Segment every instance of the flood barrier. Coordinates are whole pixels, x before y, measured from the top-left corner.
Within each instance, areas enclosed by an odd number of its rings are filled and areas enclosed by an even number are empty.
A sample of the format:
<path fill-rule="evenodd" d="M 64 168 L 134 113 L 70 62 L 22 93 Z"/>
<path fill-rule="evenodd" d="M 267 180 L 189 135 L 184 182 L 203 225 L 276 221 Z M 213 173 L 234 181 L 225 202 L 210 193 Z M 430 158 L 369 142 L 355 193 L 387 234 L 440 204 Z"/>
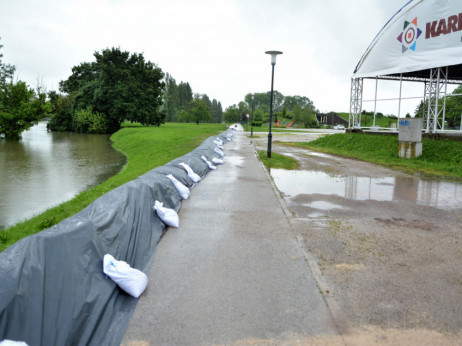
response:
<path fill-rule="evenodd" d="M 217 135 L 205 140 L 193 151 L 145 174 L 103 195 L 77 214 L 44 231 L 20 240 L 0 254 L 0 341 L 6 339 L 26 342 L 29 346 L 38 345 L 107 345 L 120 344 L 138 300 L 123 292 L 110 278 L 103 274 L 103 258 L 106 253 L 147 274 L 153 262 L 158 243 L 166 227 L 153 210 L 155 199 L 178 212 L 181 207 L 181 199 L 173 184 L 165 175 L 171 174 L 190 189 L 196 185 L 189 179 L 186 170 L 178 163 L 185 162 L 202 178 L 211 170 L 201 156 L 211 159 L 218 156 L 215 152 Z M 218 136 L 224 142 L 234 131 L 230 129 Z"/>

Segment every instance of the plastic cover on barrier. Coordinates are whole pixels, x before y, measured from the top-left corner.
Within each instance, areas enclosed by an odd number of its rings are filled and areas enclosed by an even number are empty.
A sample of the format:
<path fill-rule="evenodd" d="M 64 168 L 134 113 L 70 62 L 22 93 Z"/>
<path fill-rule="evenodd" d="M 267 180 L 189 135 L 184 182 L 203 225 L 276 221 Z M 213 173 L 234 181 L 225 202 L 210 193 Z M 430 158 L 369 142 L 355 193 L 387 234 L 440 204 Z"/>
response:
<path fill-rule="evenodd" d="M 30 345 L 97 345 L 120 344 L 138 300 L 119 289 L 116 283 L 102 272 L 104 254 L 110 254 L 147 274 L 154 258 L 158 243 L 166 226 L 151 209 L 156 199 L 166 207 L 179 211 L 182 199 L 166 175 L 171 174 L 179 181 L 191 189 L 194 185 L 183 168 L 177 164 L 185 161 L 199 176 L 204 177 L 209 171 L 208 165 L 200 159 L 202 155 L 212 158 L 216 156 L 214 150 L 216 135 L 207 139 L 193 151 L 145 174 L 130 182 L 118 187 L 97 199 L 82 211 L 47 230 L 20 240 L 0 254 L 0 341 L 6 339 L 23 341 Z M 229 130 L 218 137 L 225 139 Z"/>

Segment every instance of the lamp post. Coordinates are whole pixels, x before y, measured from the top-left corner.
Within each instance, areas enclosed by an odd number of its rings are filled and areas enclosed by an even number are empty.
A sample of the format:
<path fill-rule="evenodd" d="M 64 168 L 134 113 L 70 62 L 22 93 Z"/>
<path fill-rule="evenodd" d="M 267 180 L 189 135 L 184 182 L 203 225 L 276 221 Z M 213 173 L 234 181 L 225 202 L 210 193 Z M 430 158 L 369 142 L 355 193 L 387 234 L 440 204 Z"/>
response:
<path fill-rule="evenodd" d="M 279 51 L 268 51 L 264 53 L 271 55 L 272 74 L 271 85 L 270 109 L 270 119 L 269 128 L 268 139 L 267 158 L 271 158 L 272 135 L 271 131 L 272 123 L 272 119 L 273 99 L 273 94 L 274 74 L 274 67 L 276 63 L 276 56 L 283 53 Z"/>
<path fill-rule="evenodd" d="M 253 120 L 254 122 L 253 115 L 253 108 L 254 98 L 254 94 L 251 94 L 251 137 L 253 137 Z"/>

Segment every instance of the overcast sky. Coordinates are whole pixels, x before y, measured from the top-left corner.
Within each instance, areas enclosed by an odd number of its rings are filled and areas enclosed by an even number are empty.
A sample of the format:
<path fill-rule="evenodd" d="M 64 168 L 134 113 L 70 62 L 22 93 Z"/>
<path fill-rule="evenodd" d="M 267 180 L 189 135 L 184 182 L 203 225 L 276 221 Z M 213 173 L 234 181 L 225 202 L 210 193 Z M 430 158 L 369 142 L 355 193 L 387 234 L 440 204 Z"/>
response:
<path fill-rule="evenodd" d="M 204 93 L 222 102 L 223 108 L 241 101 L 247 92 L 267 92 L 271 85 L 271 69 L 270 58 L 264 51 L 279 50 L 284 53 L 276 59 L 274 88 L 285 95 L 299 95 L 309 97 L 320 111 L 349 112 L 350 81 L 354 68 L 376 34 L 394 13 L 409 0 L 164 0 L 0 0 L 0 33 L 4 63 L 16 65 L 16 77 L 35 88 L 38 77 L 49 90 L 57 90 L 59 81 L 67 79 L 73 66 L 94 60 L 93 53 L 108 47 L 117 47 L 131 52 L 143 53 L 145 57 L 173 76 L 177 82 L 189 82 L 194 93 Z M 391 86 L 383 85 L 379 96 L 398 96 L 399 83 Z M 377 109 L 386 113 L 397 112 L 397 106 L 387 104 Z M 373 110 L 373 104 L 365 103 L 362 109 Z M 413 110 L 417 101 L 413 101 L 405 111 Z M 423 85 L 417 94 L 423 94 Z M 415 97 L 415 88 L 409 91 Z M 374 83 L 370 89 L 374 91 Z"/>

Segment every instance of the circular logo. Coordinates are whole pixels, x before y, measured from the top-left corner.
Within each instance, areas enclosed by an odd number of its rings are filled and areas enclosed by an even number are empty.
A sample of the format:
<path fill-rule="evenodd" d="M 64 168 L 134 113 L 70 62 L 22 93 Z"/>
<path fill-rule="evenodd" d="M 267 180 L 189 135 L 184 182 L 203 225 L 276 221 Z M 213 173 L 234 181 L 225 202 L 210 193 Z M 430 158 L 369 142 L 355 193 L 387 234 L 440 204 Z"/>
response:
<path fill-rule="evenodd" d="M 414 27 L 410 27 L 406 30 L 405 35 L 405 40 L 406 44 L 411 45 L 413 42 L 415 38 L 415 29 Z"/>
<path fill-rule="evenodd" d="M 397 39 L 402 45 L 402 51 L 403 53 L 410 49 L 414 51 L 416 50 L 416 44 L 418 39 L 422 32 L 418 27 L 417 20 L 416 16 L 411 22 L 405 21 L 404 26 L 402 32 L 398 35 Z"/>

